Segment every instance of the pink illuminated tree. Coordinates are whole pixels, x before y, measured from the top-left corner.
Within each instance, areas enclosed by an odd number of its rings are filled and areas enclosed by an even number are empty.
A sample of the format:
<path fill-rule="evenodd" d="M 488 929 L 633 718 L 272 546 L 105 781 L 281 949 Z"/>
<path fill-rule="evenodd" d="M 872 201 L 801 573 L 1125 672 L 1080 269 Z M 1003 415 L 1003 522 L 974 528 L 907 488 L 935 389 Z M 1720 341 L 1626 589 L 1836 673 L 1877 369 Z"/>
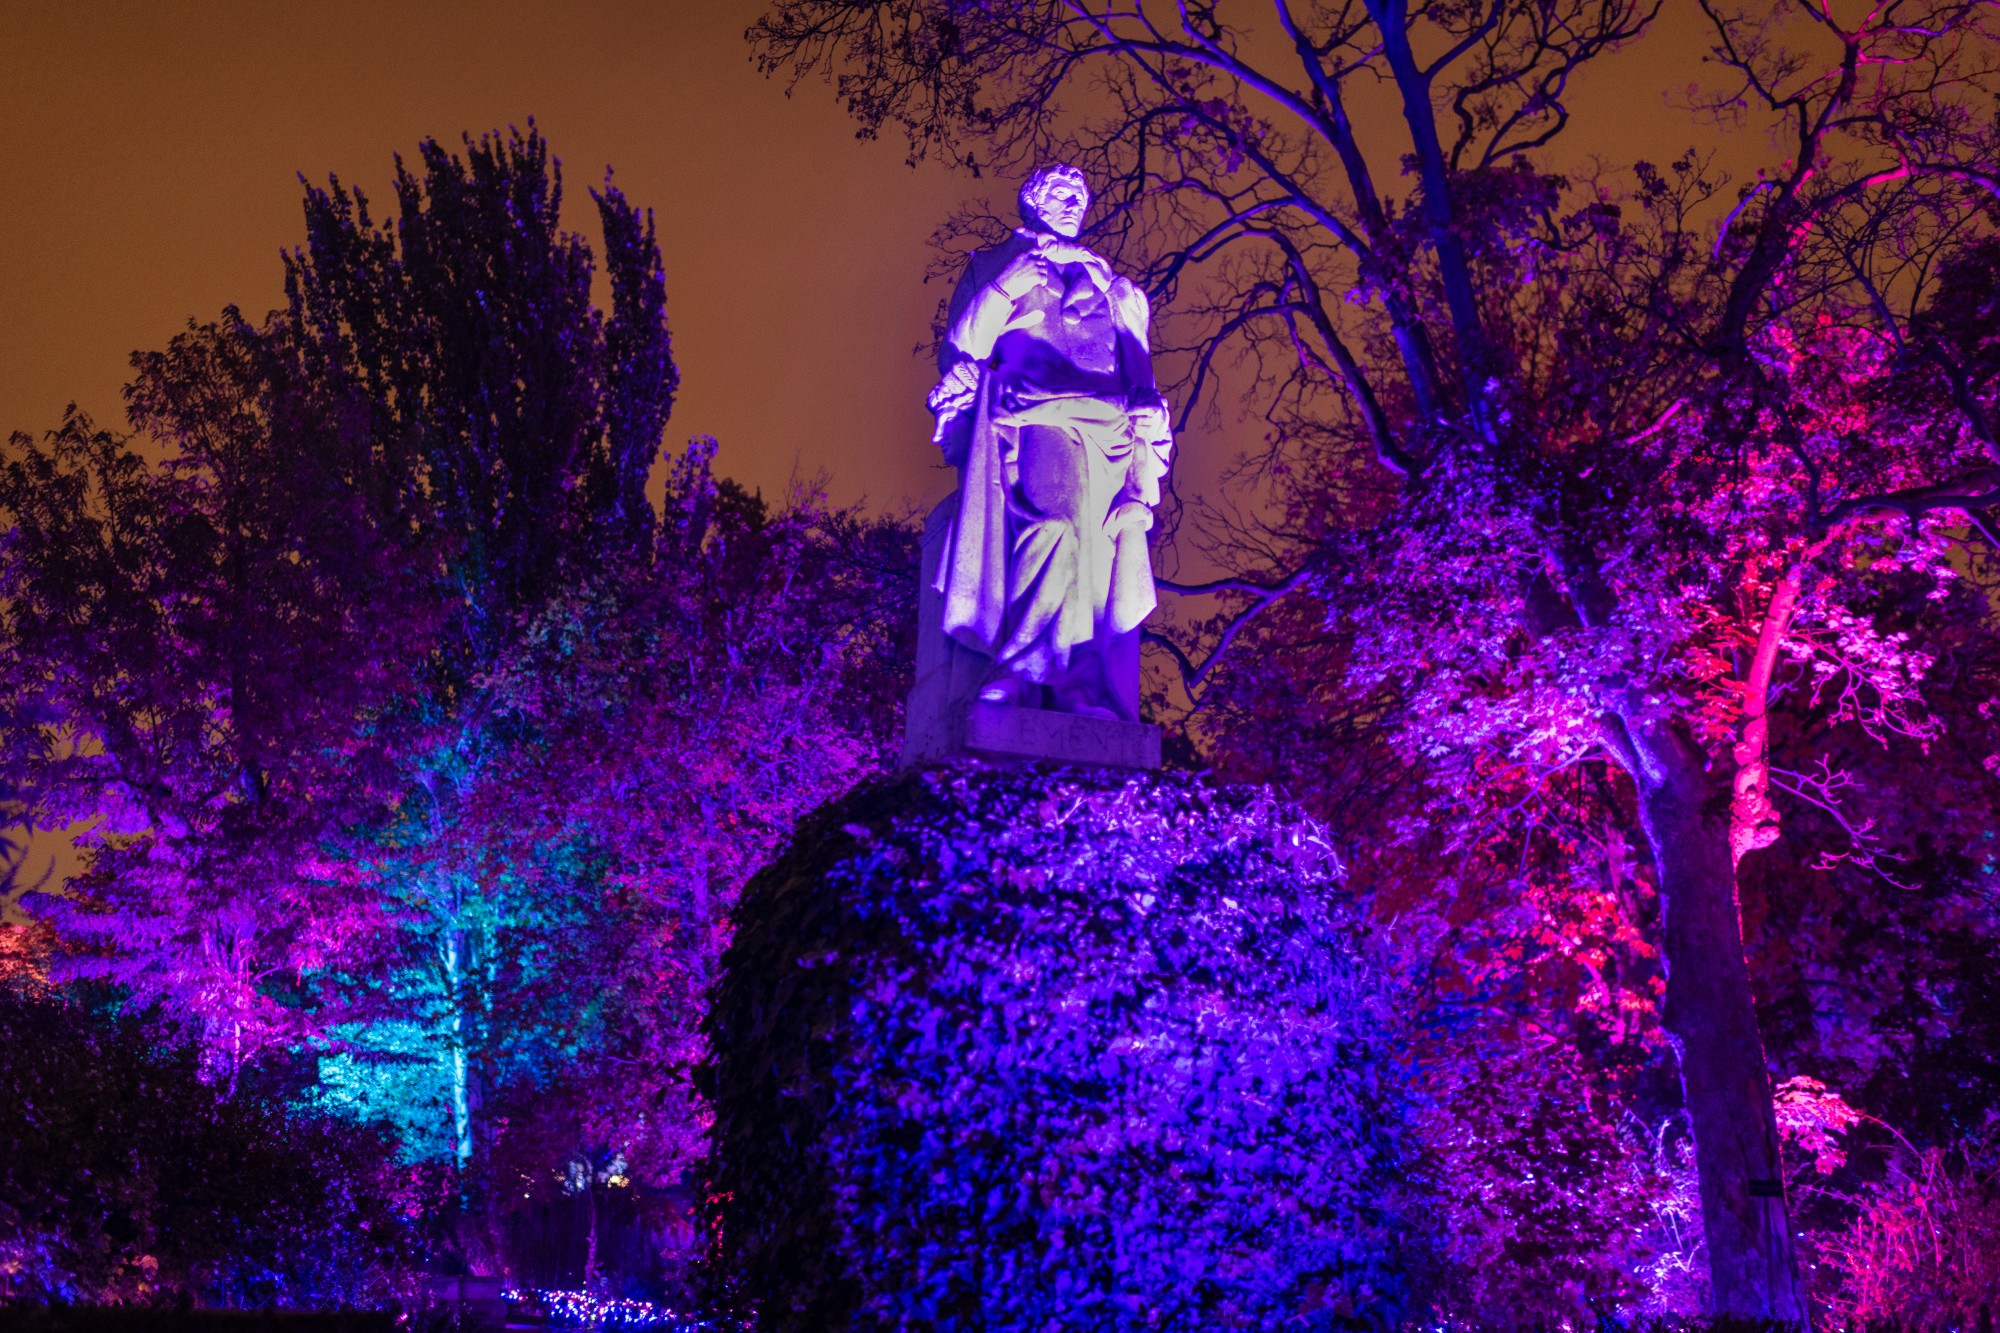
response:
<path fill-rule="evenodd" d="M 1566 181 L 1533 162 L 1569 121 L 1567 92 L 1580 70 L 1644 34 L 1654 8 L 1621 0 L 1134 6 L 1070 0 L 997 5 L 781 0 L 753 32 L 769 71 L 828 72 L 866 134 L 899 125 L 913 148 L 985 170 L 1059 157 L 1082 165 L 1101 188 L 1092 238 L 1145 268 L 1156 307 L 1173 309 L 1187 366 L 1181 412 L 1198 411 L 1233 355 L 1267 445 L 1252 462 L 1269 487 L 1228 543 L 1245 575 L 1197 590 L 1250 599 L 1211 627 L 1224 648 L 1282 592 L 1307 591 L 1327 615 L 1326 677 L 1302 687 L 1375 699 L 1346 729 L 1378 732 L 1429 793 L 1416 812 L 1446 854 L 1462 854 L 1511 821 L 1520 852 L 1558 784 L 1581 774 L 1643 835 L 1647 876 L 1663 901 L 1664 1011 L 1698 1155 L 1713 1304 L 1723 1314 L 1804 1318 L 1766 1065 L 1738 916 L 1738 863 L 1775 838 L 1785 803 L 1841 809 L 1837 772 L 1778 768 L 1768 745 L 1773 690 L 1809 691 L 1838 717 L 1884 736 L 1924 737 L 1924 658 L 1862 611 L 1861 588 L 1879 564 L 1915 569 L 1948 596 L 1954 546 L 1979 540 L 1996 490 L 1992 361 L 1972 292 L 1993 213 L 1990 10 L 1941 0 L 1848 16 L 1808 3 L 1739 12 L 1705 4 L 1717 74 L 1696 109 L 1770 131 L 1777 149 L 1760 178 L 1733 189 L 1694 154 L 1663 171 L 1639 163 L 1627 183 Z M 1197 693 L 1231 662 L 1173 649 Z M 1362 122 L 1359 103 L 1380 88 L 1394 112 Z M 1869 831 L 1856 825 L 1850 854 L 1870 856 Z"/>

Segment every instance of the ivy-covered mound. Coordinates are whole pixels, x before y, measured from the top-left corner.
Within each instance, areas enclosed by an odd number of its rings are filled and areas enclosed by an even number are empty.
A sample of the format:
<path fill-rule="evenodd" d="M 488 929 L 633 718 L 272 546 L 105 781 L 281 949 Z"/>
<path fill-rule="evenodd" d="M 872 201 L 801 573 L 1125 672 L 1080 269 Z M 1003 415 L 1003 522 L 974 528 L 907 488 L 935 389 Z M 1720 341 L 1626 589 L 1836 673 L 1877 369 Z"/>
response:
<path fill-rule="evenodd" d="M 1194 778 L 1013 770 L 922 774 L 866 788 L 805 820 L 792 850 L 745 888 L 708 1021 L 717 1267 L 768 1330 L 1317 1329 L 1372 1323 L 1397 1315 L 1388 1199 L 1398 1137 L 1383 1108 L 1385 1015 L 1356 956 L 1357 929 L 1338 893 L 1339 865 L 1313 824 L 1260 790 L 1217 790 Z"/>

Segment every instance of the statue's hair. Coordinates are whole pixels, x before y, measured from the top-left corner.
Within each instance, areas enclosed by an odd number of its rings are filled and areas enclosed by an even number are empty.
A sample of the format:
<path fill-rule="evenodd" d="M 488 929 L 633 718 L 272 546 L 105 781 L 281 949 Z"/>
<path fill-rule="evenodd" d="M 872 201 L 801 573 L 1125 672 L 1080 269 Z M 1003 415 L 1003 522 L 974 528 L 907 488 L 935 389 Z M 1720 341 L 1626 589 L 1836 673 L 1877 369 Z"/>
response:
<path fill-rule="evenodd" d="M 1078 168 L 1064 163 L 1055 163 L 1036 169 L 1020 187 L 1018 198 L 1019 211 L 1024 221 L 1032 228 L 1041 227 L 1041 218 L 1033 203 L 1041 194 L 1045 187 L 1059 179 L 1074 183 L 1089 198 L 1093 196 L 1088 180 Z"/>

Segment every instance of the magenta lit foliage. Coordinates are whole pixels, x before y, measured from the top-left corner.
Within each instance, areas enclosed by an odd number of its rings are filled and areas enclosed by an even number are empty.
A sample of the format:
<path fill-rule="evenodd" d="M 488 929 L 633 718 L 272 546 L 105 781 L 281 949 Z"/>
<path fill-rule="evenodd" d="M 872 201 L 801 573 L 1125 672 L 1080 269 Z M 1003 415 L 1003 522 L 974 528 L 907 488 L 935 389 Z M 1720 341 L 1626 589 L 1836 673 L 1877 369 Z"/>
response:
<path fill-rule="evenodd" d="M 1400 1304 L 1392 1209 L 1401 1143 L 1387 1067 L 1387 999 L 1359 960 L 1361 933 L 1320 828 L 1261 789 L 1217 789 L 1194 777 L 989 771 L 923 775 L 866 788 L 806 822 L 792 851 L 746 888 L 706 1029 L 713 1053 L 706 1077 L 717 1121 L 711 1181 L 721 1272 L 755 1295 L 760 1328 L 1109 1329 L 1330 1328 L 1357 1317 L 1393 1321 Z"/>

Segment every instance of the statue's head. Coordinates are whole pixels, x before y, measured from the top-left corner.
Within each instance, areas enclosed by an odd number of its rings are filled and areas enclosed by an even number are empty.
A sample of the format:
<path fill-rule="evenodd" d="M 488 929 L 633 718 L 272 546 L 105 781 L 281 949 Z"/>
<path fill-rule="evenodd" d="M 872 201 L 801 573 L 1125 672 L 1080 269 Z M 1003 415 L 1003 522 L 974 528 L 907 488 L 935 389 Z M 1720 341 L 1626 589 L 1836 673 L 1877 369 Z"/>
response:
<path fill-rule="evenodd" d="M 1055 164 L 1036 170 L 1022 186 L 1019 196 L 1020 214 L 1029 227 L 1043 229 L 1068 239 L 1074 239 L 1079 233 L 1091 199 L 1088 183 L 1080 170 L 1065 164 Z"/>

